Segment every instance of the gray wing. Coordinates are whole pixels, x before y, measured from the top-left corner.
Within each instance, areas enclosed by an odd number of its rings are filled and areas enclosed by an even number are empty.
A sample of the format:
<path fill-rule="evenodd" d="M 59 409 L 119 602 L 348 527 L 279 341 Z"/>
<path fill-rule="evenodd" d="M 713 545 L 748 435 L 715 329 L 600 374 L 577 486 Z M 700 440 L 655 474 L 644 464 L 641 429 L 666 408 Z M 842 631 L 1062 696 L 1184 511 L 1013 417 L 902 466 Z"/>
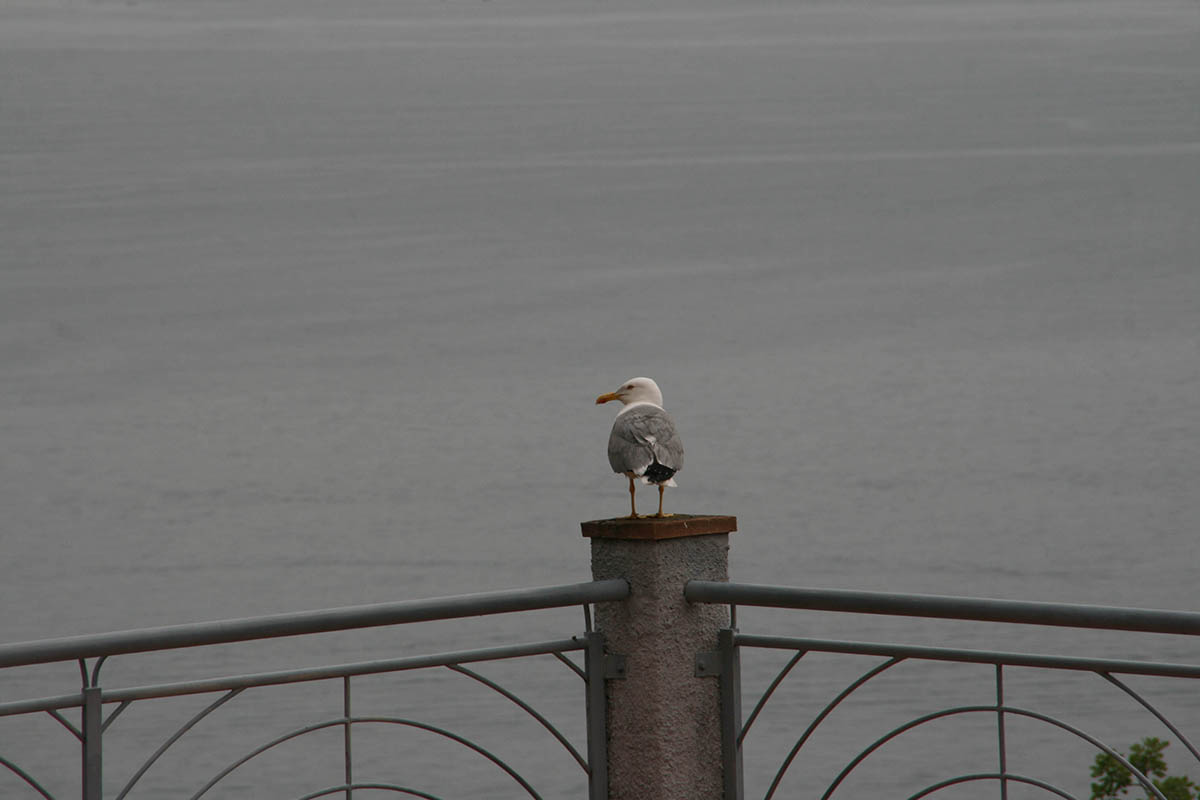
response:
<path fill-rule="evenodd" d="M 661 408 L 649 406 L 635 407 L 617 416 L 613 426 L 608 445 L 609 462 L 615 473 L 632 472 L 640 477 L 654 462 L 666 467 L 673 473 L 681 470 L 683 465 L 683 448 L 672 418 Z"/>

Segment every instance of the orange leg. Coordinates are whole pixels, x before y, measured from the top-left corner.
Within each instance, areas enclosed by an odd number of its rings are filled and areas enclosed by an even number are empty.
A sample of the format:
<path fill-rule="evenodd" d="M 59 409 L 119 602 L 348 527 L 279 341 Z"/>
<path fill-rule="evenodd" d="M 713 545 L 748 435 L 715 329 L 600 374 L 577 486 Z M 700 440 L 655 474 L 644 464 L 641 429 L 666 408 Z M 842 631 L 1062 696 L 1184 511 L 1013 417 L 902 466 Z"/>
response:
<path fill-rule="evenodd" d="M 658 485 L 659 498 L 658 511 L 655 517 L 661 518 L 671 516 L 663 513 L 662 504 L 663 506 L 663 498 L 665 487 L 662 483 Z"/>
<path fill-rule="evenodd" d="M 629 490 L 631 501 L 631 514 L 629 518 L 633 519 L 637 519 L 638 515 L 636 511 L 635 496 L 636 487 L 635 486 L 635 482 L 633 477 L 629 477 Z"/>

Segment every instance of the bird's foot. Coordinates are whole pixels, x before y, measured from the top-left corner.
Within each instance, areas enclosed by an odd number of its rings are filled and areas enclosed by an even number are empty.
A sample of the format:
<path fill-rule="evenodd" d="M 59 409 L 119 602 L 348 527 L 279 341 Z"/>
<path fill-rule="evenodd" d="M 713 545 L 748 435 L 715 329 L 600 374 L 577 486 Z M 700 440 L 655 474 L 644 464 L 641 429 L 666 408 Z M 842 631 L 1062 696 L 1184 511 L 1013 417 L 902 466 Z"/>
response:
<path fill-rule="evenodd" d="M 659 512 L 651 516 L 655 518 L 662 519 L 672 517 L 675 515 L 672 513 L 667 513 Z"/>

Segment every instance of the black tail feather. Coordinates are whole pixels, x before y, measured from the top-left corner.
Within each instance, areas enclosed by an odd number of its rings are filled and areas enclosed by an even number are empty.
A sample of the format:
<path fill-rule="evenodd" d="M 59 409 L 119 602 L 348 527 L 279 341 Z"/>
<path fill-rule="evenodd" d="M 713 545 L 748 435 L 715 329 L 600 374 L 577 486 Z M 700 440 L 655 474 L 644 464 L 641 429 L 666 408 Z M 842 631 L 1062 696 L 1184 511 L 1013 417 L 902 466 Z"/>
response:
<path fill-rule="evenodd" d="M 670 480 L 677 471 L 660 463 L 655 461 L 645 470 L 644 477 L 652 483 L 660 484 Z"/>

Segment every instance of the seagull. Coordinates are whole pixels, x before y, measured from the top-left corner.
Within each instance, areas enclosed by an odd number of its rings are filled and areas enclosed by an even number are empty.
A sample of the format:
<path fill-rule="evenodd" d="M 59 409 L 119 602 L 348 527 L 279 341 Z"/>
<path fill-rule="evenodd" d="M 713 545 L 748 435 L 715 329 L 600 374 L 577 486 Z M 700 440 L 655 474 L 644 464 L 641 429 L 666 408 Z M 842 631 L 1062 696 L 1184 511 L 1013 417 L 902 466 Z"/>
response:
<path fill-rule="evenodd" d="M 638 518 L 635 499 L 635 478 L 658 486 L 659 498 L 658 513 L 652 516 L 660 518 L 667 516 L 662 510 L 663 494 L 666 486 L 676 486 L 673 476 L 682 469 L 684 452 L 674 422 L 664 409 L 662 393 L 654 380 L 646 377 L 636 377 L 625 382 L 618 390 L 600 395 L 595 402 L 601 404 L 618 399 L 623 405 L 614 422 L 608 444 L 608 459 L 614 472 L 625 475 L 629 480 L 631 507 L 630 519 Z"/>

